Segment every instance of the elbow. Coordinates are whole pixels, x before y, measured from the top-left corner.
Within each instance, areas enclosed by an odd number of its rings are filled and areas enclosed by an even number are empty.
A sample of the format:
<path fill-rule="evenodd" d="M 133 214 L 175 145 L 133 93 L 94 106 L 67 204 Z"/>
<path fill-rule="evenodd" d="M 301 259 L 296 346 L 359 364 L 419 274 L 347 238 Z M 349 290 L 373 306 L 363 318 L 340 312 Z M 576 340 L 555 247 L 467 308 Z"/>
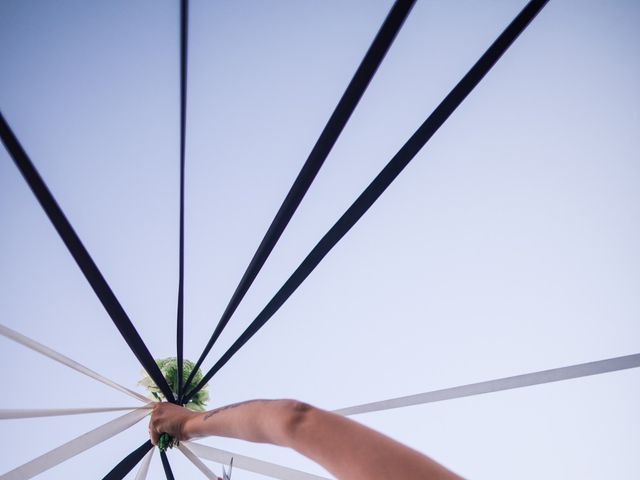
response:
<path fill-rule="evenodd" d="M 300 433 L 301 430 L 308 424 L 314 408 L 310 405 L 296 400 L 283 400 L 283 409 L 284 411 L 282 427 L 283 443 L 285 445 L 290 445 Z"/>

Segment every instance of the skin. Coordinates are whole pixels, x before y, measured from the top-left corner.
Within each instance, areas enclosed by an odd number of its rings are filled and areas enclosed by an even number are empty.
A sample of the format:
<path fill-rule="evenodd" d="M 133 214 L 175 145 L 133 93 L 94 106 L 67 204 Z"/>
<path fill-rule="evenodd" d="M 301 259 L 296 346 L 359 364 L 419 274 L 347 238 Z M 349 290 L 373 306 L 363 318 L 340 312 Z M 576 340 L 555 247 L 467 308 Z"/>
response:
<path fill-rule="evenodd" d="M 235 438 L 253 442 L 272 444 L 291 448 L 321 465 L 339 480 L 387 480 L 392 479 L 415 480 L 452 480 L 461 478 L 422 454 L 348 418 L 331 413 L 294 400 L 253 400 L 219 408 L 208 412 L 196 413 L 179 406 L 164 402 L 156 404 L 153 409 L 149 429 L 152 443 L 156 444 L 160 434 L 165 432 L 182 441 L 211 435 Z"/>

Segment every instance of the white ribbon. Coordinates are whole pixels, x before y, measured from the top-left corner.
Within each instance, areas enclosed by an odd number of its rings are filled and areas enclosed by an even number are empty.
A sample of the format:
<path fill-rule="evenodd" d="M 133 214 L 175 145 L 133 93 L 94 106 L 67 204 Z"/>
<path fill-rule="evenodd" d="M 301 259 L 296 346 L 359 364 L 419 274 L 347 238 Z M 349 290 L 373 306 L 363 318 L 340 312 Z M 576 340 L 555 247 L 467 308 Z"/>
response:
<path fill-rule="evenodd" d="M 8 338 L 71 368 L 122 392 L 145 403 L 149 403 L 150 399 L 138 393 L 116 383 L 108 379 L 88 368 L 40 343 L 25 336 L 1 324 L 0 325 L 0 335 Z"/>
<path fill-rule="evenodd" d="M 325 477 L 315 475 L 252 458 L 196 443 L 188 442 L 180 442 L 197 456 L 201 458 L 217 462 L 223 464 L 228 464 L 233 458 L 233 465 L 238 468 L 282 480 L 330 480 Z"/>
<path fill-rule="evenodd" d="M 189 448 L 184 445 L 184 441 L 178 444 L 179 450 L 210 480 L 218 480 L 217 475 L 210 470 Z"/>
<path fill-rule="evenodd" d="M 130 411 L 140 408 L 138 407 L 106 407 L 102 408 L 70 408 L 64 409 L 60 408 L 56 409 L 0 409 L 0 420 L 13 419 L 35 418 L 42 417 L 62 416 L 83 414 L 122 411 Z M 151 406 L 143 408 L 152 408 Z"/>
<path fill-rule="evenodd" d="M 145 456 L 142 461 L 140 468 L 137 473 L 135 480 L 146 480 L 150 464 L 155 448 L 152 448 Z"/>
<path fill-rule="evenodd" d="M 24 480 L 29 479 L 73 457 L 129 428 L 138 422 L 150 413 L 149 409 L 151 404 L 145 407 L 137 409 L 113 420 L 70 441 L 0 476 L 0 480 Z"/>
<path fill-rule="evenodd" d="M 334 410 L 333 412 L 345 416 L 435 402 L 488 393 L 525 387 L 611 372 L 640 366 L 640 354 L 629 355 L 553 369 L 535 372 L 449 388 L 375 402 Z"/>

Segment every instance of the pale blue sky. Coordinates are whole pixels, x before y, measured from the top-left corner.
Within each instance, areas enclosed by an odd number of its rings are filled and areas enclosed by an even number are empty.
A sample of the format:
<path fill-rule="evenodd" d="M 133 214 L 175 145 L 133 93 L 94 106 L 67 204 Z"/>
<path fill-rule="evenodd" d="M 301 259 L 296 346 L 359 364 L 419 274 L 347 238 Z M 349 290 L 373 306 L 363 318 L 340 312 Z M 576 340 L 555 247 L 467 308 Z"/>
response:
<path fill-rule="evenodd" d="M 212 406 L 255 397 L 292 397 L 333 408 L 640 351 L 640 184 L 639 3 L 630 1 L 553 0 L 407 169 L 258 335 L 216 376 L 211 388 Z M 0 6 L 0 107 L 155 356 L 173 356 L 177 281 L 178 157 L 178 1 L 114 1 L 106 2 L 3 0 Z M 270 221 L 390 7 L 390 1 L 262 2 L 192 0 L 188 110 L 185 356 L 197 358 Z M 625 372 L 357 417 L 473 479 L 633 479 L 640 471 L 639 371 Z M 272 296 L 304 256 L 526 2 L 520 1 L 423 1 L 419 1 L 355 113 L 272 256 L 205 365 L 210 366 Z M 46 344 L 129 387 L 135 387 L 140 368 L 39 207 L 3 148 L 0 152 L 0 322 Z M 130 405 L 128 398 L 0 338 L 0 374 L 4 381 L 2 408 Z M 2 423 L 0 473 L 10 469 L 116 416 L 99 415 Z M 37 478 L 98 478 L 145 439 L 146 422 Z M 277 448 L 211 438 L 207 443 L 309 471 L 322 472 L 305 459 Z M 197 478 L 195 470 L 172 451 L 177 478 Z M 237 470 L 233 479 L 263 478 Z M 162 478 L 157 457 L 150 478 Z"/>

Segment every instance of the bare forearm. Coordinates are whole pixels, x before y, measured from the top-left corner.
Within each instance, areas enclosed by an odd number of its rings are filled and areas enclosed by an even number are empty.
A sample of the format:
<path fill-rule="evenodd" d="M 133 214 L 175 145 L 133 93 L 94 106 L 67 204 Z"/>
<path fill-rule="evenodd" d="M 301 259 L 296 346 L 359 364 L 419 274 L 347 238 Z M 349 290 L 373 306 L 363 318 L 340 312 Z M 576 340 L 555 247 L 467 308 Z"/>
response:
<path fill-rule="evenodd" d="M 185 437 L 190 438 L 214 435 L 241 439 L 254 442 L 265 443 L 287 446 L 291 430 L 296 422 L 298 407 L 302 403 L 291 400 L 253 400 L 247 402 L 237 403 L 192 416 L 185 424 L 184 431 Z"/>
<path fill-rule="evenodd" d="M 460 478 L 425 456 L 385 436 L 351 420 L 292 400 L 258 400 L 229 406 L 191 417 L 185 424 L 185 433 L 188 438 L 210 435 L 232 437 L 255 442 L 268 443 L 289 447 L 317 462 L 341 480 L 387 480 L 391 478 L 402 478 L 406 480 L 453 479 Z"/>
<path fill-rule="evenodd" d="M 405 480 L 452 480 L 460 478 L 434 461 L 414 450 L 393 440 L 386 436 L 348 418 L 315 408 L 310 408 L 305 420 L 300 422 L 292 437 L 289 446 L 323 466 L 337 478 L 343 480 L 387 480 L 391 478 L 401 478 Z"/>

